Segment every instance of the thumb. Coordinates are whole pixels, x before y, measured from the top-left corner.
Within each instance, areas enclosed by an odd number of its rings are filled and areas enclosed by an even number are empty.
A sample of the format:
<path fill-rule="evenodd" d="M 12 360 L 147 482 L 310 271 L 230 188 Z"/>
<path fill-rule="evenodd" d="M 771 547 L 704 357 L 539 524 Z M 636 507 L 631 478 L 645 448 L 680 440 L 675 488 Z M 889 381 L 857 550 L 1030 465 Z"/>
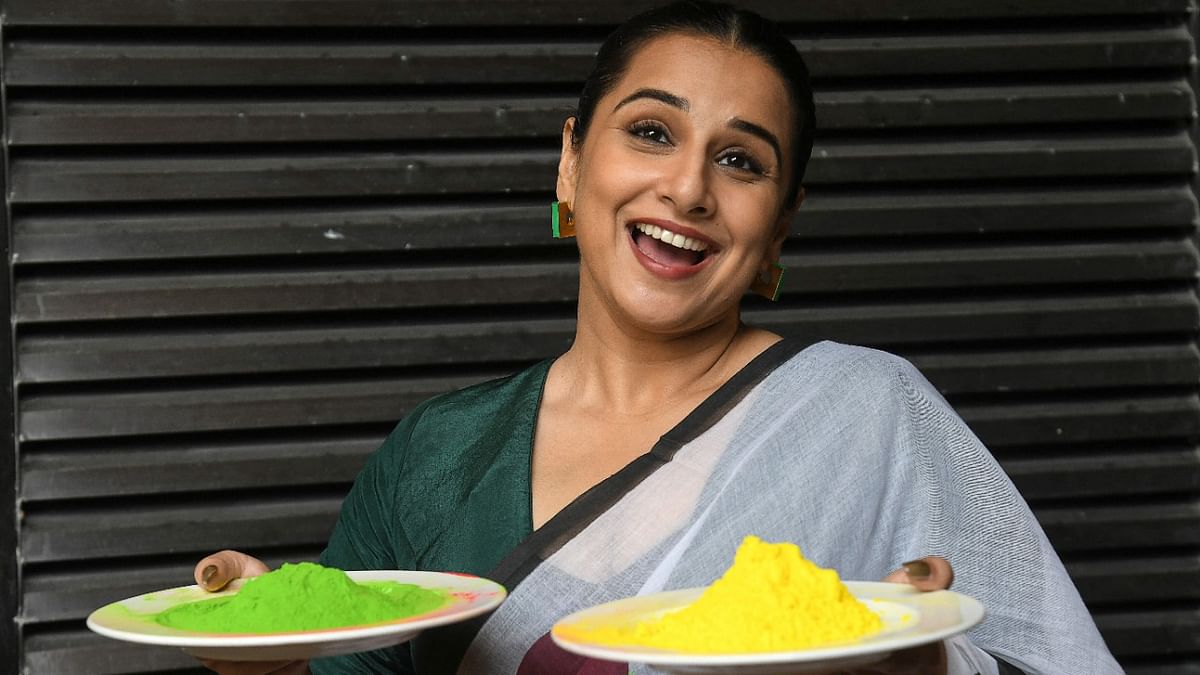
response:
<path fill-rule="evenodd" d="M 266 573 L 270 570 L 262 561 L 241 552 L 230 550 L 225 550 L 201 559 L 194 569 L 194 579 L 199 587 L 208 591 L 217 591 L 223 588 L 234 579 L 253 577 Z"/>
<path fill-rule="evenodd" d="M 891 573 L 884 578 L 886 582 L 911 584 L 918 589 L 924 591 L 944 590 L 950 587 L 954 579 L 954 572 L 949 562 L 944 558 L 937 556 L 928 556 L 904 563 L 900 569 Z"/>

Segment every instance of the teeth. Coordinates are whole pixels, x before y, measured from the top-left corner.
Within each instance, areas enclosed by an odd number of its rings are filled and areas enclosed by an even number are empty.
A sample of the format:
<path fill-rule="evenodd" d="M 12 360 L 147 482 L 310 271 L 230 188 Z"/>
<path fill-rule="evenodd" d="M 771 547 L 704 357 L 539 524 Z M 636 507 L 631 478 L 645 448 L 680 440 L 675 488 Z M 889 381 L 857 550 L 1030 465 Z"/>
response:
<path fill-rule="evenodd" d="M 700 252 L 707 249 L 707 244 L 698 240 L 665 230 L 659 226 L 639 223 L 635 225 L 638 230 L 646 235 L 678 248 Z"/>

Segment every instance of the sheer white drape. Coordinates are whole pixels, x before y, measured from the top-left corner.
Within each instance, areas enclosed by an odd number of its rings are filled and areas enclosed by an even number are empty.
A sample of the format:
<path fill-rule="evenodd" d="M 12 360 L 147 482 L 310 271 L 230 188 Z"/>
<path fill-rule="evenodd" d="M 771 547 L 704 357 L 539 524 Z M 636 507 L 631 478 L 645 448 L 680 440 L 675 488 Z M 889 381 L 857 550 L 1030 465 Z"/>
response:
<path fill-rule="evenodd" d="M 591 605 L 633 595 L 709 584 L 727 567 L 744 535 L 798 543 L 807 557 L 851 580 L 878 580 L 907 560 L 934 553 L 950 559 L 957 573 L 954 589 L 980 599 L 988 612 L 984 622 L 950 647 L 960 670 L 995 670 L 987 650 L 1032 674 L 1102 675 L 1122 672 L 1109 653 L 1058 558 L 1021 497 L 988 452 L 928 382 L 906 361 L 882 352 L 824 342 L 804 350 L 769 375 L 724 416 L 529 575 L 487 623 L 465 657 L 459 673 L 514 673 L 527 649 L 561 617 Z"/>

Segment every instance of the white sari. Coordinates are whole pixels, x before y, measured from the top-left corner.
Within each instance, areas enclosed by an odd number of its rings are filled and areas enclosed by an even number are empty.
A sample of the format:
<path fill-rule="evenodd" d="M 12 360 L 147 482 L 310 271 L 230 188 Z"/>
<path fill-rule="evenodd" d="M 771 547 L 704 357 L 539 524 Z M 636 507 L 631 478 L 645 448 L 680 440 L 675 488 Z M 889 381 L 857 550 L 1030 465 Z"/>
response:
<path fill-rule="evenodd" d="M 473 641 L 458 673 L 515 673 L 531 646 L 565 615 L 602 602 L 665 590 L 707 585 L 724 571 L 745 534 L 797 543 L 808 558 L 850 580 L 879 580 L 904 561 L 935 554 L 950 559 L 956 573 L 955 590 L 980 599 L 988 614 L 982 624 L 948 644 L 952 673 L 996 673 L 994 655 L 1030 674 L 1121 674 L 1061 563 L 1029 509 L 990 454 L 930 384 L 908 362 L 883 352 L 822 342 L 801 351 L 777 344 L 726 386 L 730 393 L 702 406 L 654 447 L 655 461 L 607 480 L 537 533 L 504 564 L 522 580 Z M 635 664 L 632 673 L 653 672 Z"/>

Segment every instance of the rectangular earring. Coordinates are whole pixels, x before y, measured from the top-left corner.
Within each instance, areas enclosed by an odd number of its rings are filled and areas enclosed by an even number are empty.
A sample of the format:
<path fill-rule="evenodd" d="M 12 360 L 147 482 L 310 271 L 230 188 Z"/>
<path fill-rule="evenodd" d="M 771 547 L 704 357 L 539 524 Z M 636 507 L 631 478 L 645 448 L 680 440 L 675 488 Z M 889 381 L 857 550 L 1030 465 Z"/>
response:
<path fill-rule="evenodd" d="M 775 261 L 771 266 L 756 277 L 750 286 L 749 290 L 772 301 L 777 301 L 780 296 L 786 267 Z"/>
<path fill-rule="evenodd" d="M 552 232 L 554 238 L 565 238 L 574 237 L 576 232 L 573 214 L 567 202 L 559 201 L 552 202 Z"/>

